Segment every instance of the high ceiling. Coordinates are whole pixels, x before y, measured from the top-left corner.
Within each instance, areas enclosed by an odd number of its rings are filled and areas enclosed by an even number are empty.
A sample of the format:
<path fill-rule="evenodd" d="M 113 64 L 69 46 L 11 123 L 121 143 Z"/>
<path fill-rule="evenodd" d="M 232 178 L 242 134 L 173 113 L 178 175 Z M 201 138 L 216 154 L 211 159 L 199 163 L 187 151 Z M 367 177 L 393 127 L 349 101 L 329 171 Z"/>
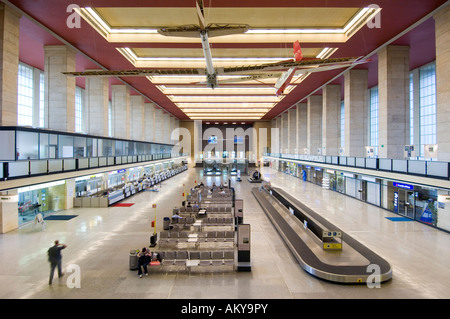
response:
<path fill-rule="evenodd" d="M 349 57 L 368 55 L 446 2 L 442 0 L 408 0 L 402 1 L 382 0 L 375 2 L 379 9 L 371 5 L 373 1 L 333 0 L 223 1 L 204 1 L 205 24 L 249 24 L 249 30 L 245 33 L 208 38 L 215 67 L 251 65 L 293 59 L 293 43 L 299 39 L 305 59 Z M 38 67 L 43 65 L 43 45 L 65 43 L 72 45 L 79 53 L 77 59 L 77 72 L 87 69 L 126 70 L 144 68 L 171 69 L 186 68 L 205 69 L 205 61 L 200 38 L 164 36 L 156 32 L 156 28 L 199 24 L 195 0 L 151 1 L 134 0 L 124 1 L 93 0 L 87 1 L 63 0 L 10 0 L 5 2 L 18 8 L 27 15 L 21 22 L 21 59 Z M 134 90 L 134 94 L 141 94 L 179 119 L 195 119 L 225 122 L 250 121 L 272 119 L 331 80 L 335 83 L 343 83 L 338 76 L 345 69 L 308 74 L 297 74 L 281 96 L 275 96 L 275 78 L 221 84 L 212 90 L 204 85 L 205 76 L 164 76 L 112 78 L 109 83 L 128 83 Z M 411 58 L 412 63 L 421 63 L 416 60 L 434 59 L 433 24 L 427 22 L 396 40 L 393 44 L 410 45 L 413 51 L 413 40 L 424 39 L 427 43 L 425 53 L 423 46 L 416 46 L 421 56 Z M 79 5 L 82 18 L 80 28 L 70 28 L 66 23 L 72 12 L 67 8 L 72 4 Z M 372 62 L 358 67 L 376 69 L 376 54 Z M 366 21 L 378 21 L 380 28 L 367 26 Z M 234 76 L 218 76 L 220 81 Z M 379 20 L 372 19 L 377 12 Z M 422 32 L 431 33 L 424 37 Z M 83 79 L 76 82 L 82 85 Z"/>

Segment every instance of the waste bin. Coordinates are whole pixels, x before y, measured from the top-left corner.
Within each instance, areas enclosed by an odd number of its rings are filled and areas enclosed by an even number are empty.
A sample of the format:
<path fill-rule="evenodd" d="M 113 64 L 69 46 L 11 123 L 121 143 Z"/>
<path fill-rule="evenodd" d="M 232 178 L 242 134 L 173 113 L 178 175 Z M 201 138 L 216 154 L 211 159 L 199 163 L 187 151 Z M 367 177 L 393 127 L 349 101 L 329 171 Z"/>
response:
<path fill-rule="evenodd" d="M 169 230 L 170 220 L 170 218 L 168 217 L 164 217 L 163 222 L 163 226 L 164 230 Z"/>
<path fill-rule="evenodd" d="M 138 268 L 138 258 L 137 254 L 139 253 L 139 250 L 130 250 L 129 261 L 129 266 L 130 270 L 137 270 Z"/>

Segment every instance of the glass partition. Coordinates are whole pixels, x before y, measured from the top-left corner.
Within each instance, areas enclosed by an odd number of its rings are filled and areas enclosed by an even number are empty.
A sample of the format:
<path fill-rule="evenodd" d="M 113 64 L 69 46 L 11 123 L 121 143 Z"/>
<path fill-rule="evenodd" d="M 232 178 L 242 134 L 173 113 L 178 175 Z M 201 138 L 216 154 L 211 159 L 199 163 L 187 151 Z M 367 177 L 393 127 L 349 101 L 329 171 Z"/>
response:
<path fill-rule="evenodd" d="M 54 159 L 58 158 L 57 157 L 58 151 L 58 135 L 54 134 L 49 134 L 49 144 L 48 157 Z"/>
<path fill-rule="evenodd" d="M 78 158 L 80 158 L 87 157 L 86 150 L 86 138 L 84 137 L 78 137 L 77 135 L 74 139 L 73 153 L 74 153 L 73 157 Z"/>
<path fill-rule="evenodd" d="M 59 135 L 58 139 L 59 141 L 57 149 L 58 151 L 58 158 L 73 158 L 74 156 L 74 140 L 73 136 L 65 135 Z"/>
<path fill-rule="evenodd" d="M 97 139 L 95 138 L 87 138 L 86 141 L 86 156 L 89 157 L 95 157 L 99 156 L 97 154 Z"/>
<path fill-rule="evenodd" d="M 38 154 L 39 147 L 39 132 L 17 131 L 17 140 L 16 144 L 17 160 L 24 160 L 39 159 L 39 152 Z"/>
<path fill-rule="evenodd" d="M 115 156 L 123 156 L 124 154 L 124 144 L 123 146 L 124 142 L 122 141 L 115 141 Z"/>
<path fill-rule="evenodd" d="M 39 136 L 39 158 L 42 159 L 47 159 L 49 156 L 49 134 L 45 133 L 40 133 Z"/>

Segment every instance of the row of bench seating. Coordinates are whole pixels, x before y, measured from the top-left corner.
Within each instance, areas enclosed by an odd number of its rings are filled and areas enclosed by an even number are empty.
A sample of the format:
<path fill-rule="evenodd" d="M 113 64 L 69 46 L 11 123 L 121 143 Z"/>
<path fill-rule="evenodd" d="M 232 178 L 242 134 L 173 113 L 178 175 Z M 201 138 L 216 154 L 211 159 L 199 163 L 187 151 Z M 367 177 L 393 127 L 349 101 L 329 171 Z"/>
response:
<path fill-rule="evenodd" d="M 177 251 L 167 251 L 159 252 L 160 256 L 162 260 L 162 265 L 185 265 L 187 260 L 199 260 L 201 265 L 209 265 L 234 264 L 234 251 L 188 251 L 181 250 Z"/>
<path fill-rule="evenodd" d="M 227 225 L 232 225 L 233 223 L 233 218 L 231 217 L 207 217 L 205 218 L 201 218 L 197 220 L 198 221 L 203 225 L 207 225 L 211 226 L 218 225 L 216 226 Z M 172 218 L 171 223 L 172 224 L 194 224 L 196 221 L 194 218 Z"/>
<path fill-rule="evenodd" d="M 194 240 L 197 242 L 234 242 L 235 236 L 235 231 L 211 231 L 194 233 L 190 232 L 182 231 L 181 232 L 175 231 L 161 231 L 160 234 L 159 243 L 182 242 L 188 242 L 189 239 Z"/>

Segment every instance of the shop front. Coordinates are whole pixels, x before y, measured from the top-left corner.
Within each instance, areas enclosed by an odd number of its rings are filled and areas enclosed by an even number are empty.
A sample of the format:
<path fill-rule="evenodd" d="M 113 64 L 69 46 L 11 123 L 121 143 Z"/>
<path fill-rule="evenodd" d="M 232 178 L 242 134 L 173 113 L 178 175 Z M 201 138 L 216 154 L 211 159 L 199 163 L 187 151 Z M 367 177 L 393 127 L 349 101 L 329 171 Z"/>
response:
<path fill-rule="evenodd" d="M 66 185 L 65 181 L 57 181 L 54 182 L 36 185 L 20 188 L 18 190 L 18 210 L 19 226 L 25 223 L 33 221 L 36 217 L 37 214 L 41 213 L 44 217 L 56 211 L 64 210 L 66 206 Z"/>
<path fill-rule="evenodd" d="M 439 204 L 438 203 L 438 190 L 435 188 L 431 188 L 410 184 L 392 181 L 388 181 L 388 197 L 389 205 L 388 209 L 398 214 L 430 225 L 437 226 Z"/>

